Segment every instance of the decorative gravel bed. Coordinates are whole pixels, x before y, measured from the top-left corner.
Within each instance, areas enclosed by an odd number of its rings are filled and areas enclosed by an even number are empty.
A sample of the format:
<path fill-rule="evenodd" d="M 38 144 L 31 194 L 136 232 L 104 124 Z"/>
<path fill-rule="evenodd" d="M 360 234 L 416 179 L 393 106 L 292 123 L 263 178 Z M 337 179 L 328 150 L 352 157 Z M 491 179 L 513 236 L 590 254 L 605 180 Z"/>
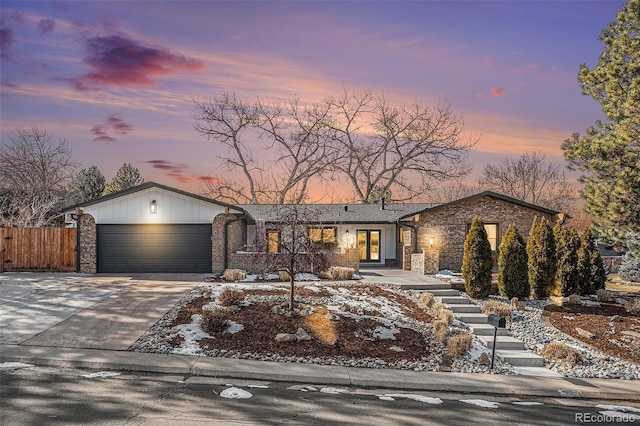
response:
<path fill-rule="evenodd" d="M 493 371 L 477 362 L 481 352 L 490 353 L 476 338 L 470 353 L 454 360 L 447 360 L 443 345 L 434 337 L 428 309 L 419 303 L 415 293 L 398 291 L 385 286 L 367 286 L 360 284 L 345 285 L 297 284 L 295 301 L 300 310 L 326 309 L 334 316 L 339 343 L 338 347 L 320 343 L 316 338 L 305 341 L 280 343 L 273 340 L 277 333 L 294 333 L 309 312 L 299 312 L 292 316 L 278 310 L 287 302 L 286 286 L 255 284 L 221 284 L 201 283 L 138 340 L 129 350 L 140 352 L 169 353 L 267 361 L 374 368 L 388 368 L 419 371 L 442 371 L 443 363 L 448 371 L 463 372 L 515 374 L 511 366 L 496 360 Z M 201 329 L 203 311 L 208 310 L 226 312 L 233 308 L 228 317 L 231 321 L 226 332 L 209 335 Z M 240 306 L 227 308 L 220 305 L 220 295 L 226 289 L 232 289 L 246 293 Z M 452 328 L 461 332 L 468 328 L 464 324 L 454 320 Z"/>
<path fill-rule="evenodd" d="M 559 362 L 545 360 L 545 366 L 567 377 L 590 378 L 609 378 L 633 380 L 640 380 L 640 365 L 603 352 L 594 348 L 589 345 L 566 334 L 543 321 L 542 316 L 545 306 L 552 304 L 551 300 L 534 300 L 525 302 L 526 310 L 522 311 L 513 311 L 508 326 L 513 337 L 521 340 L 525 343 L 525 347 L 540 356 L 547 345 L 552 342 L 560 342 L 574 348 L 580 352 L 583 358 L 583 363 L 572 366 Z M 510 304 L 510 300 L 492 295 L 490 299 Z M 487 302 L 480 300 L 472 300 L 482 307 Z M 601 316 L 599 321 L 609 321 L 608 317 Z"/>

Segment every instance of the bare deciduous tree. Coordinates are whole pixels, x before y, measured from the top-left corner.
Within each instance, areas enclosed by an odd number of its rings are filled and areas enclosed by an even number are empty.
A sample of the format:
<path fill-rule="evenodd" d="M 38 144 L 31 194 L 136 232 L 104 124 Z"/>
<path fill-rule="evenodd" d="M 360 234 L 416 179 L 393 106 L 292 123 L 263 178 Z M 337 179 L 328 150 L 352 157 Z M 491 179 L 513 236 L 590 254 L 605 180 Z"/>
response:
<path fill-rule="evenodd" d="M 263 265 L 268 272 L 281 271 L 288 273 L 290 285 L 289 309 L 293 310 L 294 302 L 295 278 L 299 273 L 308 272 L 318 273 L 325 270 L 328 266 L 328 252 L 320 245 L 312 241 L 308 231 L 309 226 L 318 223 L 319 209 L 311 206 L 290 204 L 290 205 L 273 206 L 276 210 L 272 216 L 277 217 L 277 222 L 269 223 L 269 232 L 278 236 L 279 241 L 270 243 L 277 243 L 278 251 L 270 250 L 265 227 L 258 227 L 255 244 L 251 249 L 256 252 L 256 263 Z"/>
<path fill-rule="evenodd" d="M 227 148 L 227 153 L 220 156 L 229 169 L 241 171 L 246 182 L 246 191 L 229 191 L 229 180 L 223 181 L 225 188 L 209 188 L 208 193 L 215 196 L 244 194 L 238 199 L 248 198 L 250 202 L 299 203 L 309 198 L 309 184 L 315 179 L 331 185 L 336 180 L 346 179 L 353 190 L 353 198 L 363 202 L 375 202 L 378 198 L 393 196 L 393 201 L 407 201 L 422 195 L 435 181 L 467 175 L 470 169 L 464 158 L 476 141 L 466 140 L 462 119 L 445 102 L 430 109 L 417 101 L 413 105 L 397 107 L 389 103 L 384 96 L 365 92 L 355 95 L 345 88 L 340 98 L 330 97 L 321 102 L 304 106 L 295 98 L 285 103 L 247 102 L 227 93 L 207 101 L 193 100 L 198 110 L 196 130 Z M 269 158 L 269 151 L 277 152 Z"/>
<path fill-rule="evenodd" d="M 507 157 L 498 165 L 486 165 L 479 182 L 484 189 L 495 191 L 527 202 L 559 211 L 569 211 L 576 198 L 576 190 L 569 181 L 565 173 L 558 164 L 554 164 L 546 161 L 546 155 L 540 152 L 534 153 L 525 153 L 516 158 Z"/>
<path fill-rule="evenodd" d="M 334 114 L 333 121 L 326 124 L 335 131 L 334 149 L 341 155 L 334 164 L 335 169 L 348 179 L 355 193 L 355 198 L 362 202 L 374 202 L 377 194 L 392 194 L 393 201 L 408 201 L 424 194 L 434 182 L 463 176 L 469 173 L 470 167 L 465 161 L 468 151 L 477 142 L 465 138 L 464 123 L 448 103 L 443 102 L 433 107 L 428 107 L 417 101 L 410 105 L 394 106 L 382 95 L 375 95 L 368 91 L 353 94 L 345 89 L 339 98 L 329 98 L 324 102 L 330 105 Z"/>
<path fill-rule="evenodd" d="M 29 131 L 21 128 L 16 130 L 16 135 L 10 138 L 9 142 L 0 143 L 0 218 L 6 226 L 33 227 L 48 226 L 54 221 L 56 214 L 66 201 L 67 189 L 73 176 L 75 165 L 71 157 L 71 152 L 64 141 L 54 142 L 52 136 L 34 125 Z"/>

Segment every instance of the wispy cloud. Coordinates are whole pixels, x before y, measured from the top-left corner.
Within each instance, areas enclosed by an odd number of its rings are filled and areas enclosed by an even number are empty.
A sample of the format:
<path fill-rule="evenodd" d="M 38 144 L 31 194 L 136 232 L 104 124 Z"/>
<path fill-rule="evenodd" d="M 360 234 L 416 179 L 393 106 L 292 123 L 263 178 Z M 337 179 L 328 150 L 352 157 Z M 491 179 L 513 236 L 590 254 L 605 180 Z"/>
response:
<path fill-rule="evenodd" d="M 116 115 L 110 115 L 105 121 L 94 126 L 90 131 L 92 133 L 97 136 L 91 141 L 96 142 L 113 142 L 117 140 L 112 134 L 115 133 L 121 135 L 125 135 L 135 130 L 133 126 L 127 123 L 122 119 Z"/>
<path fill-rule="evenodd" d="M 491 95 L 491 96 L 496 97 L 503 97 L 507 89 L 505 88 L 493 87 L 490 89 Z"/>
<path fill-rule="evenodd" d="M 11 57 L 8 51 L 12 45 L 15 39 L 15 36 L 13 30 L 9 28 L 0 28 L 0 58 L 9 60 Z"/>
<path fill-rule="evenodd" d="M 184 71 L 195 72 L 203 69 L 204 65 L 200 60 L 189 58 L 179 54 L 173 53 L 167 49 L 147 46 L 141 44 L 123 35 L 94 36 L 85 40 L 85 48 L 88 54 L 82 61 L 91 68 L 91 72 L 76 78 L 69 79 L 74 85 L 76 89 L 81 91 L 94 90 L 104 90 L 114 87 L 153 86 L 157 84 L 160 77 L 171 75 Z"/>
<path fill-rule="evenodd" d="M 537 68 L 537 64 L 533 63 L 532 63 L 521 66 L 519 66 L 509 69 L 510 72 L 518 73 L 527 70 L 532 70 Z"/>
<path fill-rule="evenodd" d="M 189 166 L 185 164 L 177 163 L 172 162 L 164 160 L 150 160 L 145 162 L 146 163 L 151 165 L 154 169 L 158 169 L 165 172 L 165 175 L 173 178 L 180 182 L 184 183 L 188 182 L 193 179 L 193 178 L 185 174 L 185 171 L 189 169 Z"/>
<path fill-rule="evenodd" d="M 38 23 L 36 28 L 39 33 L 43 35 L 45 35 L 54 31 L 55 27 L 55 21 L 54 21 L 50 19 L 41 19 Z"/>

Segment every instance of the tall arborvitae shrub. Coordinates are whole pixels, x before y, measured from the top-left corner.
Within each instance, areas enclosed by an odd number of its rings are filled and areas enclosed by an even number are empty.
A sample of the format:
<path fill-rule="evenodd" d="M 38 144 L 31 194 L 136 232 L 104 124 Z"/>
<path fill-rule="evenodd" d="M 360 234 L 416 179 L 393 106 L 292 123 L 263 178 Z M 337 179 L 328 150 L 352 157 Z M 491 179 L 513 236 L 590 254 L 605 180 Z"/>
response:
<path fill-rule="evenodd" d="M 516 297 L 520 299 L 525 299 L 529 297 L 530 293 L 530 288 L 528 280 L 527 263 L 527 255 L 525 243 L 523 238 L 519 233 L 515 225 L 511 224 L 508 228 L 502 239 L 499 247 L 498 268 L 498 287 L 500 295 L 504 297 L 511 298 Z"/>
<path fill-rule="evenodd" d="M 585 230 L 580 237 L 580 247 L 578 254 L 579 285 L 578 292 L 582 295 L 590 295 L 595 293 L 600 289 L 605 287 L 606 275 L 602 259 L 596 244 L 589 230 Z"/>
<path fill-rule="evenodd" d="M 562 227 L 558 222 L 553 230 L 555 240 L 557 261 L 556 284 L 556 293 L 565 297 L 578 292 L 580 280 L 580 273 L 578 267 L 578 254 L 580 246 L 580 238 L 577 232 L 573 229 L 569 229 Z"/>
<path fill-rule="evenodd" d="M 541 299 L 545 298 L 549 296 L 555 284 L 556 266 L 556 253 L 553 232 L 548 220 L 542 218 L 538 221 L 536 217 L 534 219 L 527 243 L 528 267 L 529 284 L 534 297 Z"/>
<path fill-rule="evenodd" d="M 492 271 L 493 265 L 491 248 L 484 225 L 481 218 L 476 216 L 473 220 L 465 241 L 462 271 L 463 277 L 465 281 L 465 289 L 468 295 L 473 298 L 485 298 L 489 295 L 491 287 Z"/>

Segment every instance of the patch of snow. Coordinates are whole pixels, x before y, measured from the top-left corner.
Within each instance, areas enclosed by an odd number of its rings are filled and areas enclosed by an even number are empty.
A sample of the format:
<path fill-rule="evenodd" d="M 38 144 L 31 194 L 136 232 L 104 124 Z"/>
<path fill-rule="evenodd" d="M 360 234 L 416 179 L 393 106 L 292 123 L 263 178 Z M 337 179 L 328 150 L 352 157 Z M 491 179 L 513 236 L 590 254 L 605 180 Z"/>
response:
<path fill-rule="evenodd" d="M 355 280 L 361 280 L 362 278 L 362 276 L 358 274 L 353 274 L 352 279 Z"/>
<path fill-rule="evenodd" d="M 465 282 L 465 280 L 463 278 L 455 277 L 453 278 L 452 278 L 450 282 L 453 284 L 464 284 Z"/>
<path fill-rule="evenodd" d="M 514 405 L 527 406 L 545 405 L 543 403 L 530 401 L 516 401 L 511 403 Z"/>
<path fill-rule="evenodd" d="M 267 389 L 270 387 L 266 385 L 257 385 L 251 384 L 247 386 L 250 388 L 256 388 Z"/>
<path fill-rule="evenodd" d="M 447 279 L 453 277 L 454 273 L 449 270 L 445 269 L 446 270 L 440 270 L 437 274 L 436 272 L 435 278 L 443 279 Z"/>
<path fill-rule="evenodd" d="M 122 373 L 105 371 L 99 371 L 101 372 L 97 372 L 83 375 L 82 377 L 89 378 L 105 378 L 117 376 L 121 374 Z"/>
<path fill-rule="evenodd" d="M 385 395 L 377 395 L 378 399 L 386 401 L 395 401 L 395 399 L 393 397 Z"/>
<path fill-rule="evenodd" d="M 374 330 L 372 334 L 374 338 L 381 339 L 388 339 L 395 340 L 395 334 L 399 333 L 401 331 L 394 327 L 388 328 L 380 326 L 379 326 L 374 329 Z"/>
<path fill-rule="evenodd" d="M 0 369 L 12 369 L 12 370 L 29 367 L 33 367 L 35 365 L 25 363 L 17 362 L 4 362 L 0 363 Z"/>
<path fill-rule="evenodd" d="M 300 281 L 319 281 L 320 279 L 315 274 L 307 273 L 299 273 L 295 275 L 295 280 Z"/>
<path fill-rule="evenodd" d="M 214 338 L 202 330 L 200 326 L 202 316 L 198 314 L 194 314 L 192 317 L 192 322 L 189 324 L 181 324 L 177 326 L 178 330 L 177 334 L 184 339 L 181 345 L 173 350 L 172 353 L 183 355 L 194 355 L 201 354 L 202 350 L 199 345 L 199 340 L 203 338 Z"/>
<path fill-rule="evenodd" d="M 319 390 L 313 386 L 308 385 L 304 387 L 300 390 L 305 392 L 310 391 L 315 392 Z"/>
<path fill-rule="evenodd" d="M 473 361 L 477 361 L 483 353 L 485 353 L 489 356 L 491 356 L 491 351 L 483 345 L 477 340 L 473 338 L 471 349 L 469 353 L 470 359 Z"/>
<path fill-rule="evenodd" d="M 330 387 L 326 387 L 321 389 L 320 390 L 321 393 L 334 394 L 338 394 L 347 393 L 347 390 L 345 389 L 341 389 Z"/>
<path fill-rule="evenodd" d="M 239 282 L 255 282 L 257 279 L 258 278 L 257 275 L 253 274 L 250 274 L 246 276 L 245 279 L 244 279 Z"/>
<path fill-rule="evenodd" d="M 498 408 L 498 403 L 496 403 L 484 400 L 478 399 L 470 399 L 466 400 L 460 400 L 460 402 L 462 402 L 473 405 L 479 406 L 485 408 Z"/>
<path fill-rule="evenodd" d="M 430 404 L 441 404 L 444 402 L 439 398 L 428 397 L 423 395 L 409 394 L 400 393 L 396 394 L 385 394 L 381 396 L 391 398 L 390 400 L 394 400 L 397 398 L 403 398 L 410 399 L 415 401 L 422 402 Z M 378 396 L 381 400 L 380 396 Z"/>
<path fill-rule="evenodd" d="M 267 280 L 280 280 L 280 274 L 270 273 L 266 275 L 264 279 Z"/>
<path fill-rule="evenodd" d="M 313 291 L 314 293 L 318 293 L 322 290 L 320 288 L 314 285 L 307 285 L 309 286 L 304 286 L 304 288 Z"/>
<path fill-rule="evenodd" d="M 224 398 L 235 399 L 248 399 L 252 397 L 253 396 L 251 393 L 236 387 L 230 387 L 220 392 L 220 396 Z"/>
<path fill-rule="evenodd" d="M 229 321 L 229 325 L 226 331 L 227 333 L 231 334 L 235 334 L 239 332 L 240 331 L 244 330 L 244 325 L 233 321 Z"/>
<path fill-rule="evenodd" d="M 640 413 L 640 408 L 638 408 L 627 406 L 613 405 L 599 404 L 594 407 L 597 408 L 613 411 L 625 413 Z"/>

